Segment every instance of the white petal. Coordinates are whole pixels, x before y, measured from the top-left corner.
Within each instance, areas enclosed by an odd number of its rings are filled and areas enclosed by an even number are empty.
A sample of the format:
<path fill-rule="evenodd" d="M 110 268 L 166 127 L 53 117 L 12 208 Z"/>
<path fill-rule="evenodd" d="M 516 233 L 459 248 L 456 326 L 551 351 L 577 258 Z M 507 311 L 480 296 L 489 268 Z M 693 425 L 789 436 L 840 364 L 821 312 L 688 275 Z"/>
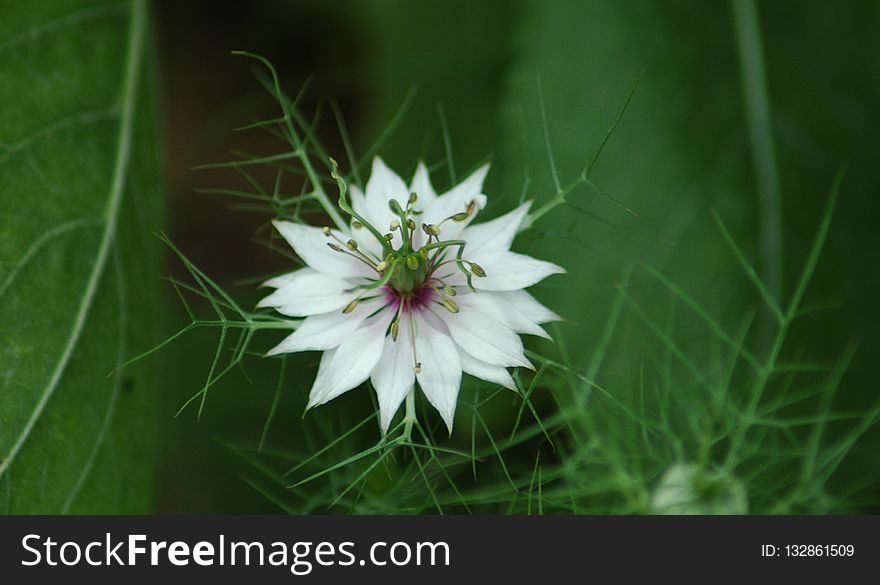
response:
<path fill-rule="evenodd" d="M 327 243 L 334 241 L 324 234 L 321 229 L 314 227 L 286 221 L 274 221 L 273 224 L 298 255 L 309 267 L 321 272 L 331 273 L 344 278 L 349 277 L 369 276 L 374 273 L 367 265 L 346 254 L 332 250 Z M 349 236 L 334 229 L 333 234 L 344 242 L 348 240 Z"/>
<path fill-rule="evenodd" d="M 307 316 L 330 312 L 344 307 L 356 297 L 357 292 L 345 292 L 352 288 L 352 284 L 336 276 L 318 272 L 310 268 L 304 268 L 284 277 L 283 283 L 276 291 L 264 298 L 258 303 L 257 307 L 273 307 L 281 313 L 290 316 Z M 271 283 L 279 279 L 272 279 Z"/>
<path fill-rule="evenodd" d="M 436 224 L 457 213 L 464 212 L 471 201 L 475 202 L 478 209 L 482 209 L 486 203 L 486 197 L 482 193 L 482 187 L 490 166 L 486 164 L 472 174 L 448 192 L 438 197 L 434 203 L 424 208 L 424 213 L 420 222 L 432 224 Z M 474 215 L 462 222 L 449 221 L 443 224 L 441 234 L 441 239 L 455 239 L 472 219 Z"/>
<path fill-rule="evenodd" d="M 390 311 L 386 311 L 372 319 L 354 333 L 335 351 L 332 361 L 328 364 L 326 377 L 321 380 L 320 371 L 311 392 L 308 407 L 326 403 L 367 380 L 380 358 L 383 351 L 385 332 L 394 313 Z"/>
<path fill-rule="evenodd" d="M 315 380 L 310 391 L 308 407 L 311 407 L 315 398 L 323 392 L 326 387 L 330 374 L 332 361 L 336 353 L 336 349 L 327 351 L 322 354 Z"/>
<path fill-rule="evenodd" d="M 564 319 L 543 305 L 538 301 L 529 293 L 523 290 L 517 291 L 496 292 L 494 294 L 503 299 L 511 305 L 526 318 L 536 323 L 540 324 L 555 321 L 561 321 Z"/>
<path fill-rule="evenodd" d="M 360 327 L 364 320 L 379 307 L 377 300 L 360 303 L 350 314 L 344 314 L 341 310 L 307 317 L 292 334 L 287 337 L 279 344 L 269 351 L 267 355 L 272 355 L 305 351 L 321 351 L 333 349 L 339 346 L 356 330 Z"/>
<path fill-rule="evenodd" d="M 389 202 L 392 198 L 397 200 L 401 207 L 405 207 L 409 196 L 409 192 L 404 181 L 378 157 L 374 157 L 370 178 L 367 183 L 365 197 L 369 213 L 378 223 L 382 217 L 388 219 L 382 223 L 387 224 L 395 217 L 389 207 Z M 374 227 L 382 231 L 387 226 L 379 224 Z"/>
<path fill-rule="evenodd" d="M 294 282 L 298 277 L 298 271 L 296 271 L 287 273 L 274 277 L 267 281 L 262 284 L 261 286 L 269 287 L 277 289 L 282 287 L 289 283 Z"/>
<path fill-rule="evenodd" d="M 424 319 L 418 319 L 415 343 L 418 358 L 421 363 L 421 371 L 416 375 L 421 389 L 430 403 L 437 409 L 451 434 L 453 425 L 455 409 L 462 375 L 458 352 L 452 340 L 444 333 L 434 328 Z"/>
<path fill-rule="evenodd" d="M 436 200 L 437 196 L 436 192 L 431 184 L 429 174 L 426 165 L 420 161 L 418 165 L 410 186 L 410 191 L 415 192 L 418 196 L 418 201 L 416 205 L 416 209 L 424 209 L 427 205 L 431 204 Z"/>
<path fill-rule="evenodd" d="M 468 226 L 463 232 L 461 237 L 468 242 L 465 250 L 466 256 L 478 261 L 477 255 L 481 253 L 508 250 L 531 206 L 531 201 L 521 205 L 516 209 L 502 216 L 487 222 Z"/>
<path fill-rule="evenodd" d="M 463 313 L 469 314 L 473 311 L 487 313 L 500 321 L 513 331 L 517 333 L 534 335 L 550 339 L 549 335 L 542 329 L 538 323 L 522 314 L 515 306 L 499 293 L 485 291 L 477 293 L 468 291 L 456 297 L 456 301 Z"/>
<path fill-rule="evenodd" d="M 473 278 L 474 288 L 490 291 L 510 291 L 529 287 L 553 274 L 564 273 L 564 269 L 552 263 L 540 260 L 524 255 L 508 251 L 503 251 L 492 254 L 485 259 L 481 258 L 480 264 L 487 274 L 484 278 Z"/>
<path fill-rule="evenodd" d="M 408 393 L 413 390 L 415 378 L 412 346 L 406 320 L 401 325 L 398 341 L 393 341 L 390 335 L 385 338 L 383 352 L 371 375 L 371 382 L 376 391 L 379 404 L 381 429 L 383 433 L 387 432 L 389 426 L 395 414 Z"/>
<path fill-rule="evenodd" d="M 505 367 L 516 366 L 532 367 L 530 363 L 524 356 L 522 343 L 518 335 L 500 321 L 488 314 L 476 311 L 452 313 L 441 309 L 437 314 L 448 328 L 451 336 L 457 345 L 477 359 L 493 365 Z"/>
<path fill-rule="evenodd" d="M 458 348 L 461 367 L 464 372 L 477 378 L 490 382 L 498 384 L 506 388 L 516 391 L 516 386 L 514 381 L 507 370 L 502 367 L 489 364 L 475 358 L 460 348 Z"/>

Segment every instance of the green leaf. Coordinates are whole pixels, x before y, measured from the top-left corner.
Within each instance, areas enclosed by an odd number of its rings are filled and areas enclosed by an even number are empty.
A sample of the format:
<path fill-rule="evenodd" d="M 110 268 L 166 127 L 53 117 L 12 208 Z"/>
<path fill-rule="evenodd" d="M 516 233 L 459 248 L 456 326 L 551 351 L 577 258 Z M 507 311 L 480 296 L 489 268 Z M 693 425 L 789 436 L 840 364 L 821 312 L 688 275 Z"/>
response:
<path fill-rule="evenodd" d="M 0 28 L 0 103 L 0 173 L 0 329 L 4 337 L 0 349 L 0 510 L 15 513 L 110 513 L 147 511 L 150 500 L 156 397 L 156 365 L 146 361 L 109 376 L 127 356 L 153 343 L 157 320 L 158 247 L 150 234 L 157 226 L 161 211 L 153 104 L 146 57 L 148 20 L 145 1 L 102 3 L 84 0 L 57 0 L 35 4 L 8 4 Z"/>

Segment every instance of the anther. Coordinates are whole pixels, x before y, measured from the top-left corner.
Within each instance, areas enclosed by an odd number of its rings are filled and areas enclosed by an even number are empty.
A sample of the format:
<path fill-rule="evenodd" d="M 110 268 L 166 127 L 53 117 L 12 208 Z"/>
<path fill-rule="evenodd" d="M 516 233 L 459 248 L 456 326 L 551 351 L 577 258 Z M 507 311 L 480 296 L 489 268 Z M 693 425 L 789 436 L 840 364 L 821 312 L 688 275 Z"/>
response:
<path fill-rule="evenodd" d="M 419 265 L 419 257 L 416 254 L 410 255 L 406 258 L 406 263 L 407 267 L 411 270 L 416 270 Z"/>
<path fill-rule="evenodd" d="M 343 314 L 348 314 L 352 312 L 358 305 L 359 301 L 359 299 L 354 299 L 342 310 Z"/>
<path fill-rule="evenodd" d="M 355 229 L 361 229 L 364 227 L 362 223 L 358 221 L 354 221 L 351 226 Z"/>
<path fill-rule="evenodd" d="M 455 290 L 452 286 L 448 285 L 444 285 L 443 287 L 443 291 L 446 295 L 455 297 L 454 296 L 457 294 Z"/>
<path fill-rule="evenodd" d="M 322 233 L 326 236 L 330 236 L 331 234 L 331 228 L 326 226 L 322 228 Z"/>
<path fill-rule="evenodd" d="M 411 192 L 409 198 L 409 202 L 410 204 L 414 204 L 418 201 L 418 196 L 415 192 Z"/>
<path fill-rule="evenodd" d="M 423 229 L 428 235 L 439 236 L 440 234 L 440 227 L 435 224 L 423 224 Z"/>
<path fill-rule="evenodd" d="M 384 261 L 379 262 L 375 267 L 378 272 L 380 272 L 384 271 L 387 267 L 387 262 L 383 260 Z"/>
<path fill-rule="evenodd" d="M 455 302 L 448 298 L 443 298 L 442 303 L 445 308 L 452 313 L 458 313 L 460 310 L 459 306 Z"/>
<path fill-rule="evenodd" d="M 486 274 L 482 267 L 476 263 L 470 262 L 470 269 L 476 277 L 485 277 Z"/>
<path fill-rule="evenodd" d="M 396 342 L 398 338 L 400 322 L 399 319 L 395 319 L 391 324 L 390 331 L 392 340 Z"/>
<path fill-rule="evenodd" d="M 344 253 L 345 251 L 342 247 L 332 242 L 328 242 L 327 245 L 329 247 L 335 251 Z"/>
<path fill-rule="evenodd" d="M 414 368 L 414 373 L 416 374 L 420 374 L 422 370 L 421 363 L 417 363 Z"/>
<path fill-rule="evenodd" d="M 389 231 L 393 231 L 399 228 L 401 224 L 399 220 L 395 219 L 390 224 Z"/>
<path fill-rule="evenodd" d="M 353 239 L 349 239 L 347 243 L 348 248 L 353 251 L 358 249 L 358 245 L 356 241 Z"/>

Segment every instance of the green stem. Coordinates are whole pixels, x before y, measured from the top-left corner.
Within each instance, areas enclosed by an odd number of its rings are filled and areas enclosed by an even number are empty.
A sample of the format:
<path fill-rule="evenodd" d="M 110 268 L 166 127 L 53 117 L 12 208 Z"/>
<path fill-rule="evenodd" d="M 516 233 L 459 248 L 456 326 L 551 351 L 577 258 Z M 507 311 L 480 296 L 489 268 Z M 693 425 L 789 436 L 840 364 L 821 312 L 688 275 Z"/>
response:
<path fill-rule="evenodd" d="M 780 183 L 774 145 L 761 34 L 755 0 L 731 0 L 743 93 L 756 178 L 759 208 L 759 232 L 763 280 L 777 301 L 781 300 L 783 291 L 782 222 Z"/>
<path fill-rule="evenodd" d="M 406 441 L 410 441 L 412 428 L 416 420 L 415 407 L 415 387 L 413 387 L 406 397 L 405 410 L 404 426 L 403 439 Z"/>

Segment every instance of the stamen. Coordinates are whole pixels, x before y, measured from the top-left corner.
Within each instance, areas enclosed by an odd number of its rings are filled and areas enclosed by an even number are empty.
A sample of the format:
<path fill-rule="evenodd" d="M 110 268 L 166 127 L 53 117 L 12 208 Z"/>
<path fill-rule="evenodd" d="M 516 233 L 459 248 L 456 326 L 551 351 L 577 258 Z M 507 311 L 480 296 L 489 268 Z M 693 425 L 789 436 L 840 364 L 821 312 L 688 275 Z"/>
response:
<path fill-rule="evenodd" d="M 450 312 L 455 314 L 459 312 L 460 310 L 459 306 L 453 301 L 447 297 L 443 297 L 441 302 L 444 307 Z"/>
<path fill-rule="evenodd" d="M 414 320 L 412 317 L 409 321 L 410 337 L 412 349 L 412 354 L 414 366 L 414 374 L 421 374 L 421 362 L 417 359 L 416 342 L 415 344 L 416 336 Z"/>

